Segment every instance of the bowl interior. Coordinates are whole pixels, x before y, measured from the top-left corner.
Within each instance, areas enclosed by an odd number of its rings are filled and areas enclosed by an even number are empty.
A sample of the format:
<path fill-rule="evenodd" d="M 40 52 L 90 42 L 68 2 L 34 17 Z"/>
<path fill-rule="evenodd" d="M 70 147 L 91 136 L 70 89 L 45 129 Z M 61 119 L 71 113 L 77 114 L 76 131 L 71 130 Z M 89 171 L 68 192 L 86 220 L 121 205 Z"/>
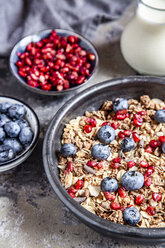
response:
<path fill-rule="evenodd" d="M 38 139 L 39 133 L 39 122 L 38 118 L 33 110 L 28 106 L 24 103 L 16 99 L 4 96 L 0 96 L 0 103 L 4 102 L 8 102 L 14 104 L 23 104 L 27 112 L 25 118 L 28 122 L 34 134 L 33 139 L 31 143 L 22 153 L 11 160 L 8 161 L 0 165 L 0 172 L 2 172 L 10 169 L 13 168 L 24 161 L 30 154 L 32 151 Z"/>
<path fill-rule="evenodd" d="M 59 91 L 61 92 L 55 91 L 45 91 L 38 88 L 34 88 L 28 85 L 24 79 L 18 74 L 18 69 L 15 63 L 16 63 L 19 58 L 17 54 L 19 52 L 24 52 L 27 45 L 32 42 L 37 42 L 44 38 L 49 36 L 52 30 L 53 29 L 48 29 L 50 30 L 44 30 L 31 35 L 25 37 L 18 42 L 17 43 L 14 47 L 11 53 L 10 58 L 10 68 L 13 74 L 18 80 L 20 82 L 27 88 L 37 93 L 41 94 L 52 95 L 56 95 L 68 93 L 76 88 L 77 90 L 87 82 L 92 76 L 95 71 L 96 68 L 98 63 L 98 55 L 96 50 L 94 46 L 85 38 L 78 34 L 68 30 L 56 29 L 55 29 L 58 35 L 62 36 L 66 36 L 75 35 L 79 38 L 79 44 L 86 50 L 91 53 L 94 53 L 96 57 L 95 61 L 91 61 L 92 66 L 92 70 L 90 75 L 85 81 L 82 85 L 76 86 L 67 90 Z"/>
<path fill-rule="evenodd" d="M 127 77 L 129 78 L 112 80 L 101 83 L 95 86 L 91 87 L 77 95 L 75 98 L 67 102 L 55 115 L 47 131 L 44 142 L 43 151 L 43 158 L 46 174 L 55 192 L 65 205 L 77 216 L 88 225 L 94 228 L 94 229 L 107 235 L 112 235 L 119 238 L 150 242 L 154 240 L 165 241 L 165 228 L 153 229 L 150 228 L 146 229 L 127 226 L 110 222 L 94 215 L 82 207 L 70 197 L 62 186 L 59 179 L 59 172 L 57 167 L 58 163 L 58 158 L 57 153 L 61 147 L 61 138 L 64 126 L 71 119 L 84 114 L 87 109 L 90 112 L 94 110 L 98 110 L 104 102 L 106 100 L 112 100 L 117 97 L 132 98 L 138 99 L 142 95 L 148 94 L 152 98 L 158 98 L 164 100 L 165 84 L 164 80 L 160 78 L 146 77 Z"/>

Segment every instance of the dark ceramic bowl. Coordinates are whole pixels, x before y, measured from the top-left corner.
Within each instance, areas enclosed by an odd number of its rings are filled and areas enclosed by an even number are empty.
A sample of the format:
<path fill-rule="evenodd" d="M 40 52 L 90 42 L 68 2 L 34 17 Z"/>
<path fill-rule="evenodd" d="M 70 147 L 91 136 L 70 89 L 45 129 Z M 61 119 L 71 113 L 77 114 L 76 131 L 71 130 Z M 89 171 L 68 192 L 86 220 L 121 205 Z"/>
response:
<path fill-rule="evenodd" d="M 88 40 L 82 36 L 74 32 L 68 30 L 56 29 L 54 30 L 56 31 L 58 35 L 63 36 L 76 35 L 79 39 L 79 44 L 86 50 L 91 53 L 94 53 L 96 58 L 92 63 L 92 70 L 90 75 L 84 82 L 84 83 L 78 86 L 73 87 L 67 90 L 59 91 L 46 91 L 38 88 L 34 88 L 28 85 L 24 79 L 18 74 L 18 69 L 16 65 L 15 64 L 19 57 L 17 56 L 17 52 L 24 52 L 27 45 L 32 42 L 37 42 L 46 37 L 50 35 L 52 29 L 47 29 L 49 30 L 44 30 L 27 36 L 18 41 L 14 47 L 10 55 L 10 61 L 9 59 L 10 68 L 12 73 L 17 79 L 21 84 L 23 86 L 27 88 L 27 89 L 39 94 L 48 95 L 54 95 L 61 96 L 59 95 L 69 94 L 69 93 L 74 91 L 78 92 L 81 88 L 87 84 L 94 74 L 98 65 L 98 55 L 96 50 L 93 44 Z"/>
<path fill-rule="evenodd" d="M 64 126 L 70 120 L 80 115 L 83 115 L 86 110 L 90 112 L 94 110 L 98 110 L 104 102 L 106 100 L 112 100 L 117 97 L 132 98 L 138 99 L 142 95 L 147 94 L 154 98 L 164 99 L 165 95 L 165 81 L 163 78 L 136 76 L 131 76 L 133 77 L 121 78 L 107 81 L 91 87 L 77 95 L 74 99 L 69 100 L 55 115 L 50 124 L 45 137 L 43 148 L 43 160 L 46 173 L 49 181 L 60 200 L 80 219 L 89 226 L 101 233 L 110 237 L 127 240 L 127 241 L 151 243 L 158 243 L 165 242 L 165 228 L 141 228 L 128 226 L 115 223 L 103 219 L 91 213 L 81 206 L 73 199 L 69 195 L 60 183 L 59 176 L 57 151 L 59 151 L 61 146 L 61 138 Z"/>
<path fill-rule="evenodd" d="M 0 165 L 0 172 L 4 172 L 14 168 L 15 167 L 22 163 L 29 157 L 36 145 L 39 137 L 39 134 L 40 126 L 38 118 L 36 114 L 31 107 L 26 104 L 23 102 L 14 98 L 13 98 L 6 96 L 0 96 L 0 103 L 4 102 L 8 102 L 12 104 L 21 104 L 25 106 L 26 112 L 25 118 L 28 122 L 32 130 L 34 135 L 33 136 L 32 142 L 27 146 L 25 150 L 14 158 L 1 164 Z"/>

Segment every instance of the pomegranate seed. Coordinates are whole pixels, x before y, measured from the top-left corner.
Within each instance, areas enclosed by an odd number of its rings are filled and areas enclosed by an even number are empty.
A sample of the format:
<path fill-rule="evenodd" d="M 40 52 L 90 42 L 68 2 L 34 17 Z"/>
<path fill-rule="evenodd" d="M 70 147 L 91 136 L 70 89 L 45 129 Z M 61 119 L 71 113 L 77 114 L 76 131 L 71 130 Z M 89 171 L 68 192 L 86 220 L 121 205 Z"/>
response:
<path fill-rule="evenodd" d="M 78 38 L 75 36 L 68 36 L 68 40 L 70 43 L 74 43 L 78 42 Z"/>
<path fill-rule="evenodd" d="M 112 160 L 114 163 L 120 163 L 121 161 L 120 157 L 117 157 Z"/>
<path fill-rule="evenodd" d="M 140 163 L 139 163 L 142 168 L 147 168 L 149 166 L 148 162 L 144 161 L 140 161 Z"/>
<path fill-rule="evenodd" d="M 156 213 L 155 209 L 151 206 L 149 206 L 146 210 L 147 213 L 151 216 L 155 215 Z"/>
<path fill-rule="evenodd" d="M 140 138 L 139 139 L 139 134 L 135 132 L 132 133 L 132 138 L 133 138 L 135 142 L 139 142 Z"/>
<path fill-rule="evenodd" d="M 116 117 L 115 115 L 116 119 L 120 120 L 124 120 L 126 117 L 126 115 L 124 114 L 117 114 L 116 112 Z"/>
<path fill-rule="evenodd" d="M 86 125 L 84 126 L 84 130 L 86 133 L 90 133 L 92 130 L 92 126 L 90 125 Z"/>
<path fill-rule="evenodd" d="M 116 169 L 120 167 L 120 164 L 119 163 L 115 163 L 113 162 L 109 165 L 114 169 Z"/>
<path fill-rule="evenodd" d="M 137 205 L 141 205 L 144 199 L 144 196 L 142 195 L 138 195 L 135 200 L 135 204 Z"/>
<path fill-rule="evenodd" d="M 42 86 L 42 89 L 48 91 L 50 91 L 52 87 L 52 85 L 50 84 L 46 84 Z"/>
<path fill-rule="evenodd" d="M 103 122 L 101 126 L 110 125 L 110 123 L 108 122 L 104 122 L 104 124 Z"/>
<path fill-rule="evenodd" d="M 162 194 L 158 193 L 152 193 L 152 198 L 154 201 L 159 202 L 162 198 Z"/>
<path fill-rule="evenodd" d="M 103 168 L 105 164 L 105 161 L 102 161 L 97 164 L 97 169 L 99 170 Z"/>
<path fill-rule="evenodd" d="M 93 53 L 89 53 L 88 55 L 88 59 L 92 61 L 95 60 L 95 55 Z"/>
<path fill-rule="evenodd" d="M 153 151 L 152 147 L 151 146 L 147 146 L 145 150 L 145 152 L 150 153 L 154 152 Z"/>
<path fill-rule="evenodd" d="M 77 190 L 73 185 L 71 186 L 67 189 L 67 191 L 73 193 L 74 195 L 77 191 Z"/>
<path fill-rule="evenodd" d="M 147 177 L 145 177 L 144 181 L 144 185 L 148 187 L 152 184 L 151 178 Z"/>
<path fill-rule="evenodd" d="M 76 189 L 78 190 L 82 188 L 84 184 L 84 181 L 79 179 L 78 180 L 76 184 Z"/>
<path fill-rule="evenodd" d="M 128 161 L 127 164 L 128 168 L 131 168 L 136 165 L 136 162 L 132 161 Z"/>
<path fill-rule="evenodd" d="M 155 169 L 153 165 L 150 165 L 147 169 L 145 175 L 145 177 L 147 177 L 151 175 L 152 174 L 154 174 L 152 173 L 156 170 Z"/>
<path fill-rule="evenodd" d="M 143 121 L 143 120 L 142 116 L 138 114 L 134 114 L 133 122 L 135 126 L 140 127 L 142 125 Z"/>
<path fill-rule="evenodd" d="M 18 72 L 21 77 L 26 77 L 27 74 L 21 70 L 18 71 Z"/>
<path fill-rule="evenodd" d="M 98 163 L 95 161 L 93 161 L 89 160 L 86 165 L 90 167 L 96 167 Z"/>
<path fill-rule="evenodd" d="M 57 91 L 62 91 L 63 89 L 63 85 L 57 85 L 56 87 Z"/>
<path fill-rule="evenodd" d="M 111 202 L 110 205 L 111 209 L 116 210 L 120 209 L 120 204 L 116 202 Z"/>
<path fill-rule="evenodd" d="M 116 114 L 120 114 L 123 115 L 128 113 L 128 110 L 127 109 L 124 109 L 117 111 Z"/>
<path fill-rule="evenodd" d="M 91 126 L 94 127 L 96 127 L 96 123 L 97 124 L 95 119 L 93 118 L 92 117 L 89 121 Z"/>
<path fill-rule="evenodd" d="M 142 122 L 141 122 L 137 119 L 134 118 L 133 121 L 134 125 L 138 127 L 140 127 L 142 124 Z"/>
<path fill-rule="evenodd" d="M 125 137 L 124 133 L 125 132 L 121 131 L 118 133 L 118 137 L 124 139 Z"/>
<path fill-rule="evenodd" d="M 133 130 L 124 130 L 123 132 L 126 137 L 129 137 L 131 135 L 132 131 Z"/>
<path fill-rule="evenodd" d="M 118 189 L 118 193 L 121 198 L 125 198 L 127 195 L 126 191 L 124 190 L 126 189 L 120 188 Z"/>
<path fill-rule="evenodd" d="M 165 142 L 165 136 L 160 136 L 159 139 L 160 142 L 163 143 Z"/>
<path fill-rule="evenodd" d="M 110 201 L 114 201 L 116 197 L 114 193 L 111 193 L 107 191 L 105 191 L 103 192 L 106 199 Z"/>
<path fill-rule="evenodd" d="M 85 77 L 83 76 L 79 76 L 77 80 L 76 79 L 76 84 L 81 84 L 85 81 Z"/>
<path fill-rule="evenodd" d="M 159 143 L 158 142 L 157 140 L 151 140 L 149 143 L 149 145 L 153 148 L 157 148 Z"/>
<path fill-rule="evenodd" d="M 116 130 L 119 126 L 119 125 L 118 121 L 117 123 L 111 123 L 111 127 L 112 127 Z"/>
<path fill-rule="evenodd" d="M 140 116 L 144 116 L 148 113 L 144 110 L 140 111 L 136 114 L 142 115 Z"/>
<path fill-rule="evenodd" d="M 19 67 L 23 67 L 23 62 L 19 60 L 16 62 L 17 67 L 18 66 Z"/>
<path fill-rule="evenodd" d="M 69 172 L 73 172 L 74 169 L 73 162 L 69 161 L 67 164 L 67 169 L 66 167 L 65 173 L 68 174 Z"/>

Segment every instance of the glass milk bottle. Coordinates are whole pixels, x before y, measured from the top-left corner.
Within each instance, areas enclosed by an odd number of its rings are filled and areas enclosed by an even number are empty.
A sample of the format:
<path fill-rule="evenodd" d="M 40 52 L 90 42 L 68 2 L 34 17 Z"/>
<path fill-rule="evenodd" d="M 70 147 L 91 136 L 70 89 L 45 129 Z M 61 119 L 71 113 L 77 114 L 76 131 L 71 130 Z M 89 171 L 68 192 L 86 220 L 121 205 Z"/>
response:
<path fill-rule="evenodd" d="M 165 0 L 139 0 L 135 16 L 126 27 L 123 32 L 121 38 L 121 51 L 127 63 L 138 72 L 142 74 L 147 74 L 161 76 L 165 76 Z"/>

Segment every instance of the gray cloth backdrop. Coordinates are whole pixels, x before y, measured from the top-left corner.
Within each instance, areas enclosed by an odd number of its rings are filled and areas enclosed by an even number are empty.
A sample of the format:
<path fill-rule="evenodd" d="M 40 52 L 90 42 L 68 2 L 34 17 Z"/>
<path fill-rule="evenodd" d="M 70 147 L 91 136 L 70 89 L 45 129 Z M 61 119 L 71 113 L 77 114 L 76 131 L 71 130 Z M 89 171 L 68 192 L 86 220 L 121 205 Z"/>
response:
<path fill-rule="evenodd" d="M 50 28 L 61 28 L 66 29 L 73 30 L 79 33 L 92 40 L 94 36 L 97 31 L 97 28 L 100 24 L 110 22 L 120 17 L 123 12 L 128 5 L 132 0 L 0 0 L 0 55 L 9 55 L 10 51 L 15 43 L 24 36 L 43 29 Z"/>

